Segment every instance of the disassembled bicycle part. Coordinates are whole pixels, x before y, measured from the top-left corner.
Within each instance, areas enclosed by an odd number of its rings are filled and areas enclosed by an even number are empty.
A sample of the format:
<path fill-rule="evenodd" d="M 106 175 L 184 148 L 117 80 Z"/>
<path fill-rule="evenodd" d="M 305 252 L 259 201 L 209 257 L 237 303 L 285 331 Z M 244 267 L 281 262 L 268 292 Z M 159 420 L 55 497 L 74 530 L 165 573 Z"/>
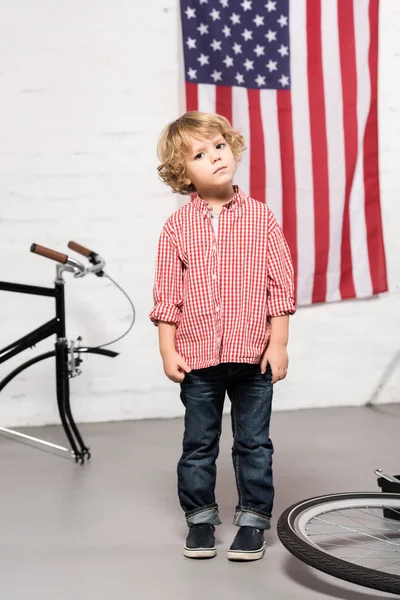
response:
<path fill-rule="evenodd" d="M 380 469 L 376 469 L 374 472 L 374 473 L 390 482 L 395 483 L 399 483 L 400 485 L 400 480 L 397 478 L 393 476 L 388 474 Z"/>
<path fill-rule="evenodd" d="M 66 453 L 71 455 L 75 460 L 76 462 L 82 458 L 78 455 L 77 455 L 71 450 L 62 446 L 52 443 L 46 441 L 20 432 L 2 427 L 0 427 L 0 431 L 6 434 L 19 437 L 25 440 L 27 440 L 47 446 Z"/>
<path fill-rule="evenodd" d="M 355 584 L 394 594 L 400 594 L 400 494 L 392 493 L 352 492 L 334 494 L 306 499 L 296 503 L 285 510 L 279 518 L 277 528 L 279 539 L 289 552 L 308 565 L 328 574 Z"/>
<path fill-rule="evenodd" d="M 66 255 L 37 244 L 32 244 L 30 250 L 34 253 L 56 261 L 56 277 L 53 288 L 27 285 L 16 283 L 0 281 L 0 290 L 55 298 L 56 317 L 0 350 L 0 363 L 4 362 L 28 348 L 32 348 L 37 343 L 53 335 L 56 336 L 55 351 L 47 352 L 27 361 L 20 365 L 0 381 L 0 391 L 17 375 L 30 366 L 50 357 L 55 357 L 56 373 L 57 404 L 60 417 L 63 428 L 72 449 L 70 449 L 9 429 L 0 427 L 0 431 L 19 438 L 44 445 L 69 454 L 82 464 L 85 460 L 90 458 L 90 450 L 85 444 L 73 417 L 70 402 L 69 378 L 80 375 L 81 353 L 90 353 L 115 358 L 119 353 L 99 347 L 81 347 L 81 337 L 69 344 L 66 337 L 65 298 L 63 272 L 72 272 L 75 277 L 82 277 L 90 273 L 100 277 L 105 276 L 110 277 L 103 272 L 105 261 L 96 253 L 72 241 L 67 246 L 86 257 L 92 266 L 86 267 L 78 261 Z"/>

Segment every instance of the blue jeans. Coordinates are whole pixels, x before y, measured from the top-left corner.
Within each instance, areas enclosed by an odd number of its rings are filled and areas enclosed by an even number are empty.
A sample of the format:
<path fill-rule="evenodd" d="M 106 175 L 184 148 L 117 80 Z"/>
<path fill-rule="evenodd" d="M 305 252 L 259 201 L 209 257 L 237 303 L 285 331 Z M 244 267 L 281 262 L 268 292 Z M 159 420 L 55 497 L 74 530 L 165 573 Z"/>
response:
<path fill-rule="evenodd" d="M 180 396 L 185 408 L 185 427 L 183 439 L 183 453 L 178 464 L 178 496 L 188 524 L 208 523 L 216 525 L 221 523 L 215 498 L 216 464 L 219 448 L 224 401 L 226 392 L 231 402 L 231 418 L 233 438 L 232 457 L 238 495 L 234 523 L 238 526 L 246 525 L 269 530 L 273 503 L 274 491 L 272 479 L 272 463 L 273 445 L 269 437 L 269 430 L 273 390 L 271 370 L 269 364 L 266 373 L 261 374 L 260 364 L 238 363 L 222 363 L 215 366 L 190 371 L 180 385 L 181 391 Z"/>

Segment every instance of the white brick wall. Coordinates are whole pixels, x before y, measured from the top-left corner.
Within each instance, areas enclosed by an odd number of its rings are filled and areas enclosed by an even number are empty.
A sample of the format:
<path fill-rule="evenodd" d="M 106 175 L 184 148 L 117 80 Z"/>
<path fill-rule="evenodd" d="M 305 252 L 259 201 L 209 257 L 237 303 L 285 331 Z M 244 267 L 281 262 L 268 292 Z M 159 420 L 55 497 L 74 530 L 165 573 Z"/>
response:
<path fill-rule="evenodd" d="M 158 236 L 165 219 L 178 207 L 178 200 L 157 180 L 155 146 L 161 128 L 183 111 L 178 0 L 150 0 L 140 3 L 125 0 L 52 3 L 48 0 L 22 1 L 0 5 L 0 175 L 1 229 L 0 280 L 51 286 L 55 272 L 54 263 L 28 253 L 32 241 L 63 251 L 71 238 L 100 252 L 107 260 L 107 270 L 132 295 L 138 316 L 132 333 L 114 348 L 122 354 L 115 360 L 92 356 L 85 359 L 83 375 L 71 382 L 74 413 L 81 422 L 181 415 L 179 387 L 164 376 L 158 349 L 157 329 L 148 321 Z M 379 299 L 300 309 L 292 321 L 290 352 L 291 364 L 290 377 L 276 388 L 275 409 L 364 403 L 400 345 L 399 335 L 400 239 L 398 235 L 400 176 L 398 166 L 400 130 L 399 94 L 400 42 L 400 6 L 396 0 L 381 2 L 380 123 L 382 203 L 391 293 Z M 95 345 L 118 335 L 129 325 L 129 307 L 124 297 L 106 281 L 97 278 L 76 280 L 67 275 L 68 336 L 82 335 L 85 343 Z M 58 422 L 55 398 L 54 365 L 48 360 L 25 371 L 0 393 L 0 424 L 4 426 Z M 1 292 L 1 347 L 52 317 L 53 300 Z M 0 366 L 0 379 L 19 363 L 52 347 L 53 341 L 49 340 Z M 399 401 L 400 366 L 381 393 L 380 401 Z"/>

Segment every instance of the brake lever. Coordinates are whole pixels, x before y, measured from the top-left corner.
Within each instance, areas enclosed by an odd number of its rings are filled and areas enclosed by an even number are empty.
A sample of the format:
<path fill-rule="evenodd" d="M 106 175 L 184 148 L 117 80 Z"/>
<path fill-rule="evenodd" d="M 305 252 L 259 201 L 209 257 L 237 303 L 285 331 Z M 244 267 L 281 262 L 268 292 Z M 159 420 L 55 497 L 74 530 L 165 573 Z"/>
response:
<path fill-rule="evenodd" d="M 68 244 L 68 248 L 73 250 L 86 257 L 93 266 L 85 269 L 85 273 L 92 273 L 99 277 L 105 276 L 103 269 L 106 263 L 104 259 L 100 255 L 86 247 L 71 240 Z"/>
<path fill-rule="evenodd" d="M 75 270 L 74 275 L 75 278 L 79 278 L 83 277 L 91 272 L 97 276 L 101 277 L 105 275 L 103 269 L 105 265 L 105 260 L 97 254 L 88 258 L 89 262 L 91 262 L 93 266 L 89 267 L 84 267 L 83 271 L 81 268 Z"/>
<path fill-rule="evenodd" d="M 105 261 L 101 256 L 97 254 L 94 254 L 88 257 L 89 262 L 93 265 L 93 266 L 86 269 L 88 273 L 92 273 L 99 277 L 101 277 L 105 275 L 103 269 L 105 266 Z"/>

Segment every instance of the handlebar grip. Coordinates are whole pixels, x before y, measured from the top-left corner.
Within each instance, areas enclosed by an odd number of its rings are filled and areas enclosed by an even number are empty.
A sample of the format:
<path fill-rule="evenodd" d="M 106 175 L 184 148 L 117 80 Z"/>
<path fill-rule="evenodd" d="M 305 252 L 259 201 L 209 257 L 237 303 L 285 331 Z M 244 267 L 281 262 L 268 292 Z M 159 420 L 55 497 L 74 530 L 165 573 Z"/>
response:
<path fill-rule="evenodd" d="M 71 240 L 68 244 L 68 248 L 69 248 L 82 255 L 89 258 L 90 256 L 94 256 L 96 253 L 81 245 Z"/>
<path fill-rule="evenodd" d="M 68 259 L 67 255 L 53 250 L 43 246 L 33 243 L 31 246 L 30 251 L 63 264 L 67 263 Z"/>

